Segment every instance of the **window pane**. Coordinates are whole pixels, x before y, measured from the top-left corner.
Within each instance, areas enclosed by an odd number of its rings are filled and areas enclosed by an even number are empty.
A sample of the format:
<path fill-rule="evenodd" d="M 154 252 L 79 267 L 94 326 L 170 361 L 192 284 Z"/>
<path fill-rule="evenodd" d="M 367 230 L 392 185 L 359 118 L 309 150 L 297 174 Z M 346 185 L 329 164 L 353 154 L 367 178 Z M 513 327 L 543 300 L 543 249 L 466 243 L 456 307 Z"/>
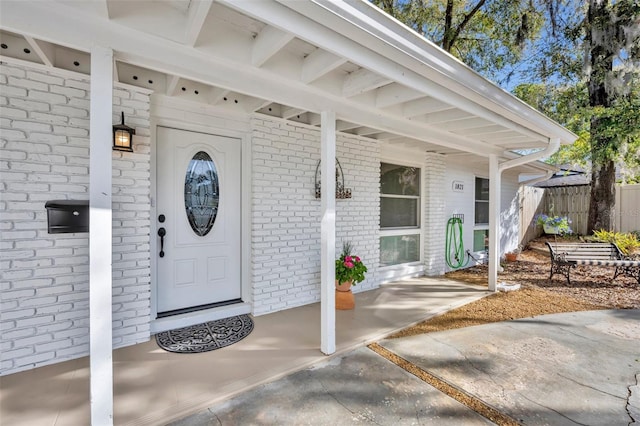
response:
<path fill-rule="evenodd" d="M 475 206 L 475 224 L 489 224 L 489 203 L 482 201 L 476 201 Z"/>
<path fill-rule="evenodd" d="M 474 234 L 473 250 L 474 252 L 483 251 L 488 249 L 488 230 L 475 230 L 473 236 Z"/>
<path fill-rule="evenodd" d="M 416 235 L 390 236 L 380 237 L 380 260 L 381 266 L 387 266 L 418 261 L 420 260 L 420 237 L 417 233 Z"/>
<path fill-rule="evenodd" d="M 416 168 L 385 163 L 381 163 L 381 194 L 405 195 L 418 196 L 420 195 L 420 169 Z"/>
<path fill-rule="evenodd" d="M 394 198 L 381 197 L 380 201 L 381 205 L 380 224 L 381 228 L 408 227 L 418 227 L 418 199 Z"/>
<path fill-rule="evenodd" d="M 211 157 L 205 151 L 200 151 L 193 157 L 188 166 L 186 173 L 184 185 L 184 200 L 187 218 L 194 232 L 199 236 L 205 236 L 212 228 L 217 215 L 219 199 L 220 195 L 219 190 L 217 170 Z"/>
<path fill-rule="evenodd" d="M 476 178 L 475 193 L 475 200 L 484 200 L 489 201 L 489 180 L 482 178 Z"/>

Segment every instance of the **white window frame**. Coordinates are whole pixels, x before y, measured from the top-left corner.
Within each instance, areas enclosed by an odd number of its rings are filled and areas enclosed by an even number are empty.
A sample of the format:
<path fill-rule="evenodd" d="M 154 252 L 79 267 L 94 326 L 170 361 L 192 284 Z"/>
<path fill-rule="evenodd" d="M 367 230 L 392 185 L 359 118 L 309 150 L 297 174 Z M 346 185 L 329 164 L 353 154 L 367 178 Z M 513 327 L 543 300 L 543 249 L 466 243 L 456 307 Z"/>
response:
<path fill-rule="evenodd" d="M 425 208 L 424 165 L 396 158 L 382 158 L 379 163 L 391 164 L 406 167 L 412 167 L 418 169 L 420 174 L 419 182 L 420 188 L 420 194 L 416 196 L 409 196 L 393 194 L 382 194 L 382 188 L 380 185 L 379 193 L 379 197 L 394 198 L 418 199 L 417 226 L 408 226 L 379 229 L 379 246 L 381 238 L 392 236 L 415 235 L 419 235 L 419 259 L 415 261 L 390 265 L 384 265 L 380 264 L 380 270 L 392 269 L 404 266 L 413 265 L 419 265 L 423 263 L 424 251 L 424 228 L 423 213 Z M 380 207 L 380 219 L 382 215 L 382 210 Z M 379 247 L 381 256 L 382 252 L 381 247 Z"/>
<path fill-rule="evenodd" d="M 473 203 L 473 209 L 474 223 L 472 239 L 472 243 L 474 244 L 473 251 L 476 253 L 483 253 L 489 248 L 477 251 L 475 249 L 475 235 L 476 231 L 489 231 L 489 223 L 475 223 L 476 211 L 476 202 L 486 202 L 488 207 L 489 200 L 476 200 L 477 179 L 483 179 L 489 181 L 489 179 L 485 177 L 476 175 L 474 178 Z"/>

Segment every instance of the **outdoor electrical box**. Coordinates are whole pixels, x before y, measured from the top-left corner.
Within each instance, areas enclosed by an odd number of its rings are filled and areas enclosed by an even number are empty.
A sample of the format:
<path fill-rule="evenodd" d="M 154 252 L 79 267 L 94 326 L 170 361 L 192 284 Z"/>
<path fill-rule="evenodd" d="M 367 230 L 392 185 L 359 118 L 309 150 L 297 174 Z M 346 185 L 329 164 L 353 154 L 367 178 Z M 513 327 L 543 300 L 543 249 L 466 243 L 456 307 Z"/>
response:
<path fill-rule="evenodd" d="M 47 211 L 48 229 L 48 234 L 69 233 L 74 233 L 89 232 L 89 200 L 52 200 L 45 203 L 45 207 Z"/>

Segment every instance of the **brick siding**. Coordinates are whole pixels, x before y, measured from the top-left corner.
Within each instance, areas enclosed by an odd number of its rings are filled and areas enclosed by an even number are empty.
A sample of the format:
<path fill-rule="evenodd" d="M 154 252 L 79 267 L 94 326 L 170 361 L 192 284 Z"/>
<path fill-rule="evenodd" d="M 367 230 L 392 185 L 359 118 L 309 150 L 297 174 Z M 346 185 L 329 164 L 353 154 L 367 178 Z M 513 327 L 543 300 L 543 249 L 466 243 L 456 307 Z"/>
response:
<path fill-rule="evenodd" d="M 254 315 L 259 315 L 320 301 L 320 223 L 321 201 L 315 198 L 315 173 L 320 155 L 320 130 L 312 126 L 298 125 L 262 116 L 252 118 L 252 192 L 252 283 Z M 337 140 L 337 157 L 342 166 L 346 187 L 352 188 L 352 199 L 336 200 L 336 252 L 341 251 L 343 241 L 350 241 L 369 269 L 365 281 L 353 288 L 357 292 L 377 287 L 377 273 L 379 257 L 379 147 L 376 141 L 339 133 Z"/>
<path fill-rule="evenodd" d="M 1 283 L 0 346 L 2 354 L 0 369 L 2 375 L 87 355 L 89 336 L 88 233 L 48 235 L 45 202 L 54 199 L 89 199 L 89 78 L 74 74 L 56 73 L 2 63 L 0 69 L 0 241 Z M 150 149 L 149 94 L 117 87 L 114 91 L 114 123 L 120 123 L 120 112 L 125 111 L 126 124 L 136 128 L 133 153 L 113 152 L 113 338 L 114 348 L 149 340 L 150 302 Z"/>

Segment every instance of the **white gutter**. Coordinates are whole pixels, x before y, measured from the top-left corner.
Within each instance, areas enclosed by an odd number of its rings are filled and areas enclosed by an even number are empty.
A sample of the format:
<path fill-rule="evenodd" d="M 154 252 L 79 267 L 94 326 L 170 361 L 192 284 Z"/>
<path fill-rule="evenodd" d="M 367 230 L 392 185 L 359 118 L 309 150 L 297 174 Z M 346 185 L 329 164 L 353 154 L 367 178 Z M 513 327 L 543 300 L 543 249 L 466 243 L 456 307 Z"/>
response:
<path fill-rule="evenodd" d="M 505 170 L 511 168 L 521 165 L 529 163 L 549 156 L 556 152 L 559 148 L 560 144 L 560 138 L 554 138 L 549 140 L 549 143 L 545 149 L 526 155 L 500 163 L 497 170 L 501 173 Z"/>

